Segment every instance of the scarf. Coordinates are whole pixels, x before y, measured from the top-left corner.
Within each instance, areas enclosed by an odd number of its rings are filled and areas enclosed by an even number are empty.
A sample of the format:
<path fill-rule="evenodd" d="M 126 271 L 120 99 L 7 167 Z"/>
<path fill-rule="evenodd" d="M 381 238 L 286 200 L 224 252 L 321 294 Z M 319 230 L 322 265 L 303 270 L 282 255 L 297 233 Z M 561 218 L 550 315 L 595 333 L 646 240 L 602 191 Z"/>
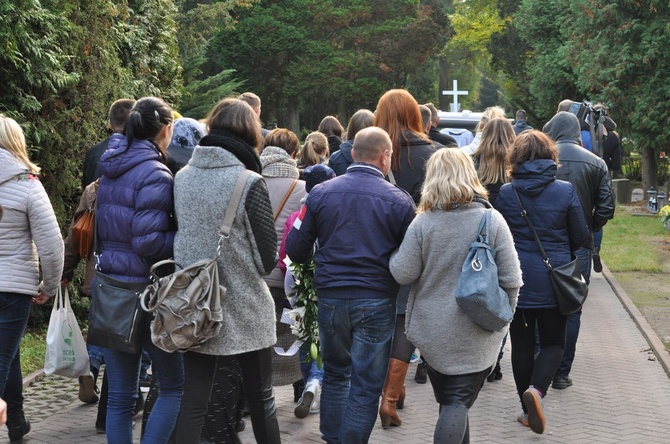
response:
<path fill-rule="evenodd" d="M 271 146 L 267 146 L 260 155 L 260 161 L 263 169 L 261 174 L 265 177 L 277 177 L 299 179 L 299 172 L 296 161 L 282 148 Z"/>
<path fill-rule="evenodd" d="M 200 146 L 216 146 L 225 149 L 234 155 L 247 169 L 255 172 L 261 175 L 262 169 L 260 160 L 253 147 L 246 143 L 243 139 L 228 131 L 220 129 L 214 129 L 206 136 L 201 139 Z"/>

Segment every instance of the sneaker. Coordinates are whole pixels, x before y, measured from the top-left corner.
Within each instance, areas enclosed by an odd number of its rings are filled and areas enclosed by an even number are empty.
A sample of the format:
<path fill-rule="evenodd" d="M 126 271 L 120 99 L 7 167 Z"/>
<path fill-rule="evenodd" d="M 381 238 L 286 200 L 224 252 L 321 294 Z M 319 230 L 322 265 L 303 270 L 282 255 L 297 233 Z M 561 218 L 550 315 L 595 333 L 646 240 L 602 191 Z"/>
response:
<path fill-rule="evenodd" d="M 545 425 L 545 419 L 542 408 L 542 395 L 538 390 L 531 386 L 523 393 L 522 400 L 528 412 L 527 417 L 529 426 L 533 432 L 540 434 L 544 433 Z"/>
<path fill-rule="evenodd" d="M 554 376 L 552 384 L 552 388 L 557 389 L 564 389 L 568 387 L 572 386 L 573 382 L 569 376 L 562 377 L 564 376 Z"/>
<path fill-rule="evenodd" d="M 528 414 L 523 412 L 516 417 L 517 421 L 526 427 L 529 427 L 528 416 Z"/>
<path fill-rule="evenodd" d="M 410 363 L 415 363 L 419 361 L 420 359 L 420 355 L 421 354 L 417 353 L 416 348 L 414 354 L 413 352 L 410 359 Z"/>
<path fill-rule="evenodd" d="M 599 249 L 596 249 L 593 254 L 592 258 L 593 262 L 593 271 L 599 273 L 603 272 L 602 271 L 602 264 L 601 259 L 599 253 Z"/>
<path fill-rule="evenodd" d="M 80 376 L 78 380 L 79 382 L 79 389 L 78 396 L 79 400 L 85 403 L 90 404 L 96 403 L 99 399 L 97 395 L 98 391 L 97 387 L 95 385 L 93 374 L 89 372 L 89 374 L 84 376 Z"/>
<path fill-rule="evenodd" d="M 313 380 L 308 382 L 306 387 L 294 411 L 294 415 L 298 418 L 303 418 L 307 417 L 312 410 L 312 406 L 317 399 L 317 403 L 316 407 L 320 408 L 320 384 L 317 380 Z"/>

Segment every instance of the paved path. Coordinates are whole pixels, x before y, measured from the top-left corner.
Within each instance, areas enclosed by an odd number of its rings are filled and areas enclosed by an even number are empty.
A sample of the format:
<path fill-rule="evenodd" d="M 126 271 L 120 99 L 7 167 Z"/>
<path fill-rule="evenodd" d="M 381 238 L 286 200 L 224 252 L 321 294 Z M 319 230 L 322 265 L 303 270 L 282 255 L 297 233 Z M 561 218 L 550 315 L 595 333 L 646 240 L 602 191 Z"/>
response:
<path fill-rule="evenodd" d="M 670 443 L 670 380 L 651 349 L 649 344 L 602 275 L 596 274 L 591 284 L 590 295 L 584 311 L 576 359 L 572 375 L 575 385 L 565 390 L 550 390 L 544 404 L 547 426 L 544 435 L 537 435 L 515 421 L 520 410 L 511 375 L 508 345 L 503 364 L 504 379 L 491 383 L 486 383 L 470 413 L 471 443 Z M 96 435 L 94 427 L 96 407 L 82 404 L 77 400 L 77 383 L 63 378 L 46 377 L 26 390 L 26 410 L 34 429 L 23 441 L 30 444 L 47 443 L 105 443 L 104 436 Z M 408 371 L 406 407 L 401 412 L 403 426 L 384 430 L 377 422 L 370 443 L 430 443 L 438 409 L 430 384 L 420 385 L 413 381 L 415 364 Z M 283 443 L 322 443 L 318 429 L 318 414 L 299 421 L 293 415 L 292 386 L 276 388 L 279 419 Z M 255 442 L 249 424 L 240 436 L 244 444 Z M 0 443 L 8 442 L 4 427 L 0 432 Z M 139 424 L 134 435 L 139 443 Z"/>

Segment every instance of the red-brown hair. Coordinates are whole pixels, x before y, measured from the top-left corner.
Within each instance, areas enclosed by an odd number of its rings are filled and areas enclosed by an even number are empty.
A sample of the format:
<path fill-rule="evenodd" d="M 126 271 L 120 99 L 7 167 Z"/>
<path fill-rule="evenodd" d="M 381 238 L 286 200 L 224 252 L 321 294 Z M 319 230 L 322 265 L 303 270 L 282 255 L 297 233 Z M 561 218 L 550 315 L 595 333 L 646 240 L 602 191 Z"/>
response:
<path fill-rule="evenodd" d="M 392 168 L 395 172 L 400 170 L 400 162 L 401 146 L 406 145 L 408 161 L 410 156 L 407 133 L 410 130 L 415 136 L 423 139 L 430 143 L 428 138 L 423 131 L 421 113 L 417 102 L 409 92 L 403 89 L 394 89 L 386 92 L 379 100 L 375 113 L 374 125 L 383 129 L 389 134 L 393 145 Z"/>

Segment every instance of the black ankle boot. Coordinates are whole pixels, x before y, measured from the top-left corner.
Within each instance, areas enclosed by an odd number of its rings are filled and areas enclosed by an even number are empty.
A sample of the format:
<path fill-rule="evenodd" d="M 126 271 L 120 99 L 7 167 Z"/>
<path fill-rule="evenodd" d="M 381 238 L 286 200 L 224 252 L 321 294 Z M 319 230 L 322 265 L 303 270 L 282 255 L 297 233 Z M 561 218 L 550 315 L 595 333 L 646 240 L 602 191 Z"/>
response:
<path fill-rule="evenodd" d="M 24 436 L 30 432 L 31 428 L 30 423 L 24 414 L 22 409 L 14 413 L 8 413 L 7 424 L 8 434 L 10 442 L 21 442 Z"/>
<path fill-rule="evenodd" d="M 494 369 L 491 374 L 487 377 L 487 381 L 489 382 L 493 382 L 494 380 L 498 380 L 502 379 L 502 374 L 500 365 L 500 361 L 498 361 Z"/>

